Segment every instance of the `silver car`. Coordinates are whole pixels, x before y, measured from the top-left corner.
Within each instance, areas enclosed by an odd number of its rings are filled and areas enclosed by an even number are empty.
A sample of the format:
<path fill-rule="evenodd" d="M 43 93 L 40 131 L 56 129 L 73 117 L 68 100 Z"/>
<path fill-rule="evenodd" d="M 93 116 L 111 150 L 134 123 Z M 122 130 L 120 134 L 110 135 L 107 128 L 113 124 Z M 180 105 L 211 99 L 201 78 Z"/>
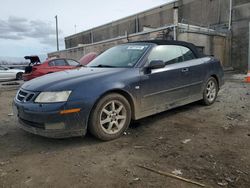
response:
<path fill-rule="evenodd" d="M 14 79 L 19 80 L 23 79 L 22 78 L 22 74 L 24 73 L 24 70 L 18 69 L 11 69 L 1 66 L 0 67 L 0 81 L 16 80 Z"/>

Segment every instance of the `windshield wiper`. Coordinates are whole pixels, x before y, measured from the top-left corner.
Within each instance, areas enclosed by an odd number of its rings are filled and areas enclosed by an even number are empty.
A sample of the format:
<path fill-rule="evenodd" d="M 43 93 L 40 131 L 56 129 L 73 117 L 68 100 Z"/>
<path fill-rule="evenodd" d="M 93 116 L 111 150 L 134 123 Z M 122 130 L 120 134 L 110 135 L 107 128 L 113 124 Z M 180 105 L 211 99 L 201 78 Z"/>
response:
<path fill-rule="evenodd" d="M 115 66 L 110 65 L 98 64 L 100 65 L 92 66 L 90 67 L 105 67 L 110 68 L 117 67 Z"/>

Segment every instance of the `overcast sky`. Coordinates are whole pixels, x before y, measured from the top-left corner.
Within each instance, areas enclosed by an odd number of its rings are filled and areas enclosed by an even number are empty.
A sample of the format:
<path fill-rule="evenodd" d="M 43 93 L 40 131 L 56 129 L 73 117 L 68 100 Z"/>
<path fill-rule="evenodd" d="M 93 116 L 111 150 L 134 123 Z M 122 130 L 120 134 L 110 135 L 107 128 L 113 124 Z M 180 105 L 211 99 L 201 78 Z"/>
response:
<path fill-rule="evenodd" d="M 55 29 L 55 15 L 58 15 L 58 19 L 60 32 L 59 34 L 60 42 L 60 49 L 64 49 L 64 37 L 75 33 L 75 28 L 77 33 L 78 32 L 113 21 L 118 19 L 165 3 L 172 0 L 98 0 L 20 0 L 0 0 L 0 56 L 18 57 L 22 57 L 26 55 L 39 54 L 44 54 L 56 50 Z"/>

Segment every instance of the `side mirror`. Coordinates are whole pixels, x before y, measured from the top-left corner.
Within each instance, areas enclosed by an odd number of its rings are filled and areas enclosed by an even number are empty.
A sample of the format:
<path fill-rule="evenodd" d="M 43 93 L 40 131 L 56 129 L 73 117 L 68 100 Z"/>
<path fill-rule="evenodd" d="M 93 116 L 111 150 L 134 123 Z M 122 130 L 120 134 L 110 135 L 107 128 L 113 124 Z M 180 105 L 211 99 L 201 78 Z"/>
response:
<path fill-rule="evenodd" d="M 165 63 L 161 60 L 152 60 L 149 64 L 148 68 L 151 69 L 155 69 L 164 68 L 165 67 Z"/>

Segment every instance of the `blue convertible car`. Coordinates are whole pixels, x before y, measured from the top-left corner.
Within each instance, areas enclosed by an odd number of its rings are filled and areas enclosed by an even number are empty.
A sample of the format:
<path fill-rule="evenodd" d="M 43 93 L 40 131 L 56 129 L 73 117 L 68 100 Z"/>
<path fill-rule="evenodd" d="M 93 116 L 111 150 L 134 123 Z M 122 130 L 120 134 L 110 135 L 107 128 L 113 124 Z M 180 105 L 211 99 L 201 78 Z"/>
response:
<path fill-rule="evenodd" d="M 199 53 L 194 45 L 189 43 L 177 41 L 157 41 L 142 41 L 123 44 L 111 48 L 100 55 L 85 67 L 51 74 L 37 78 L 24 84 L 17 93 L 13 106 L 18 118 L 18 125 L 25 130 L 32 133 L 48 137 L 58 138 L 85 135 L 87 130 L 100 139 L 105 140 L 109 140 L 114 139 L 122 135 L 129 126 L 131 119 L 135 120 L 164 111 L 169 109 L 196 101 L 202 100 L 205 105 L 211 105 L 216 99 L 219 89 L 223 83 L 223 71 L 220 62 L 214 58 L 205 56 Z"/>

